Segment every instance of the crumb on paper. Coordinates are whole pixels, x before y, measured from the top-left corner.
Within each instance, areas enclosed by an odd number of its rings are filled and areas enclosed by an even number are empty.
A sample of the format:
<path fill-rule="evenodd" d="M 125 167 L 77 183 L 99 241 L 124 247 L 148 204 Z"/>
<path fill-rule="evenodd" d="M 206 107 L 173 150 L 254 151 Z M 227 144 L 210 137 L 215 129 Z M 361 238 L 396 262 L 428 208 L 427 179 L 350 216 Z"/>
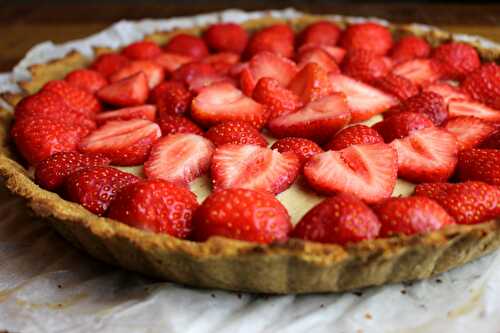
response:
<path fill-rule="evenodd" d="M 365 318 L 369 320 L 373 319 L 372 315 L 370 313 L 366 313 L 365 316 Z"/>

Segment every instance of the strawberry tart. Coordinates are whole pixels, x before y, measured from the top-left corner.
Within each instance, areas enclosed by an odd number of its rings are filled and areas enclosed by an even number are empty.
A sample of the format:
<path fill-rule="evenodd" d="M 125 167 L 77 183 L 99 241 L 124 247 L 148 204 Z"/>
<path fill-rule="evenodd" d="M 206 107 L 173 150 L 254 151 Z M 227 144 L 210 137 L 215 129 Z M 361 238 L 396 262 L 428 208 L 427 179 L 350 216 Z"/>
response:
<path fill-rule="evenodd" d="M 194 286 L 267 293 L 335 292 L 388 283 L 422 279 L 454 268 L 492 251 L 500 245 L 500 66 L 494 62 L 500 58 L 500 48 L 486 47 L 473 39 L 461 40 L 440 30 L 414 25 L 390 25 L 375 21 L 305 15 L 287 20 L 267 16 L 238 23 L 225 21 L 192 28 L 158 32 L 118 49 L 98 47 L 91 59 L 73 51 L 60 59 L 30 67 L 31 80 L 19 82 L 23 93 L 2 95 L 15 112 L 0 112 L 0 171 L 8 187 L 74 245 L 105 262 L 159 278 Z"/>

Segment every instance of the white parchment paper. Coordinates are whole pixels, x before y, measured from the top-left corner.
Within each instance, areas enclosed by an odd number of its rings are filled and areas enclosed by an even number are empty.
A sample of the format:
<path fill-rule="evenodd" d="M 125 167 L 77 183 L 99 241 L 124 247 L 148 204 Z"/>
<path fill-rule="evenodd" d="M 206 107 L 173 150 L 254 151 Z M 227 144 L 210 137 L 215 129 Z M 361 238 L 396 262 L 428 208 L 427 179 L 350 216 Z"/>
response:
<path fill-rule="evenodd" d="M 411 284 L 399 284 L 367 289 L 353 293 L 300 296 L 266 296 L 197 289 L 152 280 L 145 277 L 100 263 L 75 249 L 63 240 L 42 221 L 31 216 L 21 200 L 9 195 L 0 182 L 0 329 L 16 332 L 193 332 L 248 333 L 321 332 L 500 332 L 500 254 L 495 253 L 465 266 L 432 279 Z M 225 12 L 186 18 L 163 20 L 124 21 L 116 23 L 107 30 L 85 39 L 58 45 L 47 42 L 35 46 L 12 72 L 0 75 L 0 91 L 17 91 L 16 81 L 28 78 L 27 66 L 62 56 L 71 49 L 76 49 L 90 56 L 92 45 L 119 46 L 140 38 L 146 33 L 178 27 L 218 21 L 240 21 L 261 16 L 268 13 L 259 12 L 249 13 L 231 10 Z M 301 14 L 291 9 L 281 11 L 271 11 L 272 16 L 293 17 Z"/>

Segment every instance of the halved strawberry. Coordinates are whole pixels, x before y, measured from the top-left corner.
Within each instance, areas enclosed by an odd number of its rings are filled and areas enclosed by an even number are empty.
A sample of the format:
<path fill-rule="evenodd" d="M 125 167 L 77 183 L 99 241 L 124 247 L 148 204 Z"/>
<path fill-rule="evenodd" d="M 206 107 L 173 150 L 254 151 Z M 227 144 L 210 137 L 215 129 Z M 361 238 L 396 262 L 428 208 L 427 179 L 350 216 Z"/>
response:
<path fill-rule="evenodd" d="M 66 196 L 72 201 L 80 204 L 93 213 L 99 215 L 104 215 L 117 193 L 125 186 L 138 182 L 140 179 L 136 176 L 130 173 L 124 172 L 112 167 L 100 166 L 93 166 L 81 169 L 70 174 L 66 179 L 64 184 Z"/>
<path fill-rule="evenodd" d="M 343 34 L 339 44 L 349 52 L 353 50 L 358 50 L 360 49 L 369 51 L 380 55 L 384 55 L 392 48 L 392 35 L 389 29 L 386 27 L 374 22 L 367 22 L 363 23 L 360 23 L 349 25 Z"/>
<path fill-rule="evenodd" d="M 252 36 L 248 44 L 246 52 L 251 56 L 263 51 L 267 51 L 290 59 L 293 55 L 294 47 L 294 33 L 290 26 L 286 24 L 276 24 L 260 30 Z"/>
<path fill-rule="evenodd" d="M 311 209 L 306 214 L 295 227 L 291 234 L 291 237 L 317 242 L 326 243 L 336 243 L 342 245 L 377 238 L 380 228 L 380 223 L 377 217 L 371 209 L 364 203 L 353 195 L 345 194 L 340 194 L 326 199 Z"/>
<path fill-rule="evenodd" d="M 375 86 L 385 92 L 395 96 L 400 100 L 403 101 L 409 98 L 418 94 L 420 90 L 419 87 L 409 80 L 401 76 L 390 73 L 384 77 L 380 78 L 374 82 Z"/>
<path fill-rule="evenodd" d="M 179 133 L 190 133 L 199 135 L 204 136 L 204 131 L 197 125 L 188 118 L 184 116 L 180 115 L 170 114 L 160 114 L 158 121 L 161 131 L 163 136 Z"/>
<path fill-rule="evenodd" d="M 455 219 L 458 224 L 474 224 L 483 222 L 500 217 L 500 188 L 481 182 L 471 181 L 457 184 L 445 183 L 428 183 L 417 185 L 414 192 L 418 195 L 430 197 L 436 201 Z"/>
<path fill-rule="evenodd" d="M 426 40 L 422 38 L 417 36 L 409 35 L 410 36 L 405 36 L 398 40 L 391 51 L 391 56 L 395 63 L 400 63 L 412 60 L 419 58 L 428 58 L 431 52 L 431 47 Z"/>
<path fill-rule="evenodd" d="M 100 89 L 106 85 L 107 85 L 107 81 L 105 77 L 99 72 L 94 70 L 86 69 L 78 69 L 73 71 L 66 75 L 65 80 L 72 85 L 84 90 L 92 94 L 93 94 Z"/>
<path fill-rule="evenodd" d="M 363 121 L 368 119 L 375 115 L 382 113 L 391 107 L 398 104 L 400 102 L 396 98 L 360 81 L 355 80 L 344 75 L 338 74 L 334 74 L 329 76 L 332 87 L 335 92 L 341 92 L 345 94 L 347 98 L 347 103 L 352 114 L 351 122 L 353 123 Z"/>
<path fill-rule="evenodd" d="M 463 116 L 471 116 L 490 122 L 500 122 L 500 111 L 489 107 L 486 105 L 478 102 L 465 100 L 459 100 L 451 99 L 448 105 L 448 110 L 450 118 L 454 117 Z"/>
<path fill-rule="evenodd" d="M 460 152 L 458 156 L 457 173 L 459 179 L 463 181 L 469 180 L 480 181 L 493 185 L 500 186 L 500 151 L 495 149 L 469 149 Z"/>
<path fill-rule="evenodd" d="M 248 40 L 248 33 L 239 24 L 233 23 L 219 23 L 215 24 L 211 24 L 203 34 L 203 38 L 210 49 L 221 52 L 234 52 L 240 55 L 245 50 Z"/>
<path fill-rule="evenodd" d="M 213 142 L 217 147 L 225 144 L 252 144 L 264 147 L 268 145 L 266 140 L 258 130 L 247 122 L 237 121 L 227 121 L 212 127 L 206 132 L 206 138 Z"/>
<path fill-rule="evenodd" d="M 234 85 L 236 87 L 238 82 L 232 78 L 228 76 L 216 73 L 214 74 L 199 76 L 194 77 L 189 83 L 189 89 L 195 93 L 199 93 L 202 89 L 208 86 L 218 83 L 226 83 Z"/>
<path fill-rule="evenodd" d="M 342 48 L 333 46 L 322 45 L 318 45 L 309 43 L 306 43 L 299 47 L 298 52 L 299 58 L 302 53 L 303 53 L 316 49 L 320 49 L 325 52 L 331 57 L 334 59 L 337 64 L 340 64 L 343 60 L 346 54 L 346 50 Z"/>
<path fill-rule="evenodd" d="M 313 141 L 304 138 L 294 137 L 288 137 L 277 140 L 271 147 L 271 149 L 277 149 L 280 153 L 291 152 L 295 153 L 299 158 L 301 164 L 303 165 L 310 157 L 323 152 L 320 146 L 319 146 Z"/>
<path fill-rule="evenodd" d="M 458 143 L 458 147 L 459 151 L 466 149 L 474 148 L 486 139 L 489 135 L 495 131 L 495 127 L 487 122 L 483 121 L 478 118 L 468 116 L 466 117 L 458 117 L 448 120 L 444 127 L 448 131 L 456 136 Z"/>
<path fill-rule="evenodd" d="M 298 69 L 300 70 L 309 63 L 315 63 L 319 65 L 327 72 L 339 73 L 340 70 L 335 59 L 322 49 L 318 47 L 299 53 L 298 58 Z"/>
<path fill-rule="evenodd" d="M 433 231 L 438 230 L 442 228 L 455 223 L 454 219 L 435 201 L 425 196 L 410 196 L 412 197 L 391 198 L 373 208 L 381 223 L 380 235 L 383 237 L 389 237 L 395 235 L 410 235 L 427 233 Z"/>
<path fill-rule="evenodd" d="M 255 54 L 248 63 L 248 66 L 243 69 L 240 74 L 240 84 L 243 91 L 246 95 L 251 96 L 254 88 L 259 80 L 264 77 L 268 77 L 273 78 L 279 81 L 282 86 L 287 86 L 297 73 L 297 68 L 294 62 L 284 57 L 266 51 Z"/>
<path fill-rule="evenodd" d="M 406 78 L 415 84 L 421 86 L 425 86 L 430 84 L 440 79 L 443 74 L 441 66 L 438 62 L 432 59 L 416 59 L 414 60 L 410 60 L 399 64 L 394 67 L 392 73 Z"/>
<path fill-rule="evenodd" d="M 116 110 L 103 112 L 99 113 L 96 117 L 96 122 L 101 125 L 109 121 L 122 120 L 140 119 L 144 119 L 152 121 L 155 121 L 156 117 L 156 107 L 153 105 L 142 105 L 139 106 L 124 108 Z"/>
<path fill-rule="evenodd" d="M 238 64 L 240 59 L 240 55 L 235 53 L 229 52 L 220 52 L 218 53 L 212 54 L 208 56 L 201 60 L 202 63 L 206 63 L 213 67 L 216 73 L 223 75 L 229 75 L 231 70 L 234 65 Z"/>
<path fill-rule="evenodd" d="M 493 149 L 495 149 L 500 150 L 500 131 L 498 128 L 497 130 L 493 132 L 490 136 L 481 143 L 480 148 Z"/>
<path fill-rule="evenodd" d="M 93 118 L 97 112 L 101 111 L 102 108 L 98 100 L 91 94 L 84 90 L 72 85 L 64 80 L 54 80 L 48 82 L 43 86 L 42 91 L 48 91 L 53 92 L 59 94 L 63 98 L 67 105 L 76 111 L 88 117 Z"/>
<path fill-rule="evenodd" d="M 189 110 L 193 97 L 192 93 L 187 89 L 183 83 L 176 81 L 165 81 L 158 85 L 152 92 L 151 97 L 157 108 L 160 115 L 167 114 L 177 115 L 186 113 Z"/>
<path fill-rule="evenodd" d="M 443 67 L 444 76 L 447 78 L 460 80 L 472 72 L 480 67 L 481 63 L 478 53 L 475 48 L 467 44 L 458 42 L 449 42 L 438 46 L 433 53 L 433 58 L 440 62 Z"/>
<path fill-rule="evenodd" d="M 260 243 L 285 242 L 292 227 L 290 217 L 285 207 L 270 193 L 245 189 L 228 189 L 212 193 L 203 203 L 196 212 L 193 219 L 193 240 L 204 241 L 213 236 L 218 236 Z"/>
<path fill-rule="evenodd" d="M 445 104 L 448 105 L 451 100 L 470 100 L 470 96 L 460 89 L 445 82 L 436 82 L 426 87 L 425 87 L 424 91 L 430 91 L 435 93 L 443 97 Z"/>
<path fill-rule="evenodd" d="M 343 70 L 345 74 L 361 81 L 369 83 L 373 82 L 379 78 L 386 76 L 390 71 L 392 67 L 392 61 L 388 58 L 372 52 L 361 49 L 359 50 L 354 50 L 348 53 L 343 62 Z"/>
<path fill-rule="evenodd" d="M 162 135 L 158 125 L 150 121 L 142 119 L 134 119 L 125 121 L 112 121 L 107 123 L 82 140 L 79 145 L 79 151 L 86 153 L 92 153 L 101 154 L 111 159 L 112 164 L 126 166 L 142 164 L 146 159 L 153 143 Z"/>
<path fill-rule="evenodd" d="M 297 73 L 288 86 L 288 88 L 300 98 L 303 103 L 308 103 L 319 99 L 333 93 L 332 85 L 329 79 L 328 74 L 321 66 L 315 63 L 308 63 L 304 68 Z"/>
<path fill-rule="evenodd" d="M 446 181 L 454 172 L 457 161 L 458 144 L 454 135 L 443 129 L 434 127 L 430 127 L 415 131 L 409 136 L 405 138 L 392 141 L 391 144 L 397 151 L 398 157 L 398 176 L 412 182 L 438 182 Z"/>
<path fill-rule="evenodd" d="M 183 65 L 188 63 L 193 62 L 193 58 L 189 56 L 168 52 L 163 52 L 152 60 L 159 65 L 168 73 L 172 73 Z"/>
<path fill-rule="evenodd" d="M 328 21 L 317 21 L 309 25 L 298 34 L 298 40 L 300 45 L 308 44 L 321 45 L 328 45 L 335 46 L 339 39 L 342 31 L 339 26 L 332 22 Z"/>
<path fill-rule="evenodd" d="M 479 69 L 478 69 L 469 74 L 463 81 L 461 85 L 462 89 L 468 93 L 474 99 L 495 109 L 500 109 L 500 66 L 493 62 L 483 64 Z"/>
<path fill-rule="evenodd" d="M 132 106 L 141 105 L 145 103 L 148 97 L 149 92 L 148 88 L 147 77 L 143 72 L 139 72 L 139 73 L 119 81 L 110 84 L 99 90 L 96 95 L 99 99 L 107 103 L 118 106 Z"/>
<path fill-rule="evenodd" d="M 134 61 L 125 66 L 113 74 L 109 78 L 110 82 L 116 82 L 132 76 L 142 71 L 146 76 L 148 84 L 149 89 L 152 89 L 164 80 L 165 74 L 163 67 L 154 62 L 150 60 L 142 60 L 140 61 Z"/>
<path fill-rule="evenodd" d="M 283 115 L 293 113 L 303 105 L 298 96 L 281 85 L 278 80 L 272 78 L 262 77 L 258 82 L 253 91 L 252 98 L 257 102 L 263 105 L 267 108 L 269 115 L 269 121 Z"/>
<path fill-rule="evenodd" d="M 250 189 L 258 191 L 266 191 L 277 194 L 287 189 L 294 181 L 298 175 L 300 166 L 300 161 L 295 153 L 289 152 L 281 154 L 277 151 L 255 145 L 243 145 L 227 144 L 216 148 L 212 161 L 211 171 L 213 186 L 215 191 L 231 188 L 241 188 Z"/>
<path fill-rule="evenodd" d="M 153 145 L 149 158 L 144 164 L 144 173 L 148 179 L 163 179 L 181 185 L 186 185 L 199 176 L 208 171 L 214 150 L 214 145 L 207 139 L 199 135 L 187 133 L 179 133 L 166 136 L 159 140 Z"/>
<path fill-rule="evenodd" d="M 409 98 L 404 101 L 399 105 L 390 110 L 384 114 L 384 117 L 393 115 L 402 111 L 412 112 L 422 114 L 426 116 L 437 126 L 442 125 L 448 118 L 448 111 L 443 98 L 439 95 L 430 91 L 424 91 L 419 94 Z"/>
<path fill-rule="evenodd" d="M 90 68 L 99 72 L 106 78 L 113 74 L 130 63 L 130 60 L 126 57 L 120 54 L 116 53 L 106 53 L 97 57 L 91 65 Z"/>
<path fill-rule="evenodd" d="M 152 41 L 143 40 L 141 41 L 134 42 L 128 45 L 123 49 L 121 53 L 131 60 L 149 60 L 154 58 L 161 54 L 162 50 L 156 43 Z"/>
<path fill-rule="evenodd" d="M 199 93 L 197 97 L 193 99 L 191 114 L 194 119 L 201 124 L 208 127 L 223 122 L 231 120 L 246 121 L 259 129 L 265 124 L 268 114 L 264 107 L 245 95 L 231 84 L 227 83 L 219 83 L 203 88 Z"/>
<path fill-rule="evenodd" d="M 304 175 L 312 188 L 324 194 L 330 195 L 342 192 L 353 194 L 368 203 L 374 203 L 379 202 L 391 196 L 395 186 L 397 178 L 397 152 L 390 146 L 383 143 L 367 144 L 353 145 L 339 151 L 334 151 L 330 150 L 312 157 L 306 163 L 304 167 Z"/>
<path fill-rule="evenodd" d="M 204 41 L 199 37 L 192 35 L 183 33 L 179 33 L 172 37 L 169 41 L 163 48 L 165 51 L 179 54 L 192 57 L 193 59 L 198 60 L 203 58 L 209 54 L 208 49 Z"/>
<path fill-rule="evenodd" d="M 294 136 L 310 139 L 321 143 L 330 138 L 340 129 L 348 124 L 351 118 L 351 114 L 348 107 L 345 98 L 344 94 L 336 93 L 311 102 L 301 109 L 291 114 L 286 114 L 271 120 L 268 124 L 268 128 L 273 135 L 279 138 Z"/>
<path fill-rule="evenodd" d="M 212 66 L 209 64 L 201 62 L 190 62 L 179 67 L 176 71 L 172 73 L 172 79 L 178 81 L 188 84 L 198 76 L 213 75 L 217 74 Z"/>
<path fill-rule="evenodd" d="M 434 126 L 433 122 L 424 114 L 407 111 L 403 111 L 386 118 L 382 121 L 375 124 L 372 128 L 375 130 L 383 137 L 385 142 L 389 143 L 396 139 L 400 139 L 405 137 L 418 130 L 425 128 Z"/>
<path fill-rule="evenodd" d="M 355 125 L 345 128 L 336 134 L 325 147 L 325 150 L 341 150 L 346 148 L 352 145 L 364 144 L 368 144 L 383 143 L 384 141 L 378 132 L 371 128 L 367 126 L 359 124 L 360 125 Z"/>

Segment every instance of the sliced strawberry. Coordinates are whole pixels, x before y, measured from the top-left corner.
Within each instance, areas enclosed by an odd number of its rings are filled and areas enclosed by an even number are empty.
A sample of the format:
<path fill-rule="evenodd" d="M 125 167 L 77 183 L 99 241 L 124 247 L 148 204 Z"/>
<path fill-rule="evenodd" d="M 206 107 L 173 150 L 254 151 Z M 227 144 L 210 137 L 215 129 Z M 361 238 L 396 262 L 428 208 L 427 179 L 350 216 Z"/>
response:
<path fill-rule="evenodd" d="M 442 77 L 443 73 L 441 66 L 438 62 L 432 59 L 417 59 L 404 62 L 399 64 L 394 67 L 392 73 L 397 75 L 402 76 L 409 80 L 415 84 L 421 86 L 426 86 L 438 80 Z"/>
<path fill-rule="evenodd" d="M 431 47 L 427 41 L 420 37 L 411 35 L 409 36 L 405 36 L 398 40 L 391 51 L 391 56 L 395 63 L 401 63 L 420 58 L 428 58 L 431 52 Z"/>
<path fill-rule="evenodd" d="M 240 60 L 240 55 L 235 53 L 229 52 L 220 52 L 218 53 L 212 54 L 208 56 L 201 60 L 204 63 L 211 65 L 218 74 L 229 75 L 230 71 L 234 65 L 238 64 Z"/>
<path fill-rule="evenodd" d="M 242 92 L 229 83 L 219 83 L 203 88 L 200 92 L 198 96 L 193 100 L 191 113 L 194 120 L 208 127 L 223 122 L 231 120 L 245 121 L 250 123 L 255 127 L 259 129 L 264 125 L 267 119 L 267 112 L 264 107 L 243 94 Z"/>
<path fill-rule="evenodd" d="M 263 105 L 268 109 L 269 115 L 269 121 L 283 115 L 293 113 L 303 105 L 298 96 L 289 90 L 283 87 L 276 79 L 266 77 L 262 77 L 258 82 L 253 92 L 252 97 L 255 101 Z"/>
<path fill-rule="evenodd" d="M 304 167 L 304 175 L 312 188 L 322 193 L 329 195 L 341 192 L 349 193 L 357 196 L 361 199 L 368 203 L 374 203 L 379 202 L 391 196 L 397 180 L 397 155 L 395 150 L 387 144 L 381 143 L 369 144 L 353 145 L 339 151 L 334 151 L 330 150 L 324 153 L 318 154 L 310 158 Z"/>
<path fill-rule="evenodd" d="M 146 75 L 149 89 L 153 89 L 155 87 L 165 79 L 165 73 L 163 67 L 152 61 L 148 60 L 143 60 L 141 61 L 134 61 L 129 64 L 125 66 L 109 77 L 111 83 L 116 82 L 132 76 L 140 72 L 142 72 Z"/>
<path fill-rule="evenodd" d="M 138 41 L 130 44 L 123 49 L 121 53 L 131 60 L 149 60 L 155 58 L 160 55 L 162 51 L 160 47 L 155 42 L 144 40 Z"/>
<path fill-rule="evenodd" d="M 139 106 L 124 108 L 112 111 L 108 111 L 99 113 L 96 117 L 96 122 L 101 125 L 109 121 L 122 120 L 140 119 L 144 119 L 152 121 L 155 121 L 156 117 L 156 107 L 153 105 L 142 105 Z"/>
<path fill-rule="evenodd" d="M 107 78 L 116 72 L 130 63 L 130 60 L 126 57 L 120 54 L 114 53 L 107 53 L 101 55 L 97 57 L 91 65 L 90 68 L 99 72 L 105 77 Z"/>
<path fill-rule="evenodd" d="M 183 55 L 169 52 L 164 52 L 159 55 L 152 60 L 159 65 L 168 73 L 172 73 L 183 65 L 194 61 L 192 57 Z"/>
<path fill-rule="evenodd" d="M 448 131 L 456 136 L 458 143 L 458 147 L 459 151 L 466 149 L 474 148 L 482 142 L 491 134 L 495 131 L 495 127 L 488 123 L 477 118 L 468 116 L 469 117 L 458 117 L 448 120 L 444 127 Z"/>
<path fill-rule="evenodd" d="M 274 119 L 269 122 L 268 127 L 271 133 L 278 138 L 293 136 L 301 137 L 313 140 L 321 143 L 330 138 L 340 129 L 348 124 L 352 117 L 343 94 L 334 94 L 322 98 L 308 104 L 303 108 L 293 113 L 284 115 Z"/>
<path fill-rule="evenodd" d="M 319 65 L 322 69 L 329 73 L 340 73 L 340 70 L 335 59 L 322 49 L 318 47 L 319 48 L 313 48 L 299 53 L 298 60 L 298 69 L 300 70 L 309 63 L 315 63 Z"/>
<path fill-rule="evenodd" d="M 381 223 L 380 235 L 383 237 L 389 237 L 395 235 L 407 235 L 422 234 L 437 230 L 455 223 L 454 219 L 435 201 L 425 196 L 411 196 L 413 197 L 391 198 L 373 208 Z"/>
<path fill-rule="evenodd" d="M 250 57 L 262 51 L 267 51 L 290 59 L 293 55 L 294 47 L 294 31 L 286 24 L 276 24 L 263 29 L 262 29 L 254 34 L 248 43 L 247 52 Z"/>
<path fill-rule="evenodd" d="M 409 80 L 401 76 L 390 73 L 384 77 L 380 78 L 374 82 L 375 86 L 385 92 L 395 96 L 400 100 L 403 101 L 409 98 L 418 94 L 420 90 L 419 87 Z"/>
<path fill-rule="evenodd" d="M 108 122 L 81 141 L 79 146 L 79 150 L 84 153 L 90 153 L 101 154 L 111 159 L 112 164 L 126 166 L 142 164 L 146 159 L 153 143 L 162 135 L 158 125 L 150 121 L 142 119 L 132 119 L 134 120 Z"/>
<path fill-rule="evenodd" d="M 232 52 L 240 54 L 245 50 L 248 40 L 248 34 L 243 27 L 235 23 L 219 23 L 210 25 L 203 35 L 204 40 L 210 49 L 221 52 Z"/>
<path fill-rule="evenodd" d="M 318 21 L 309 25 L 304 29 L 300 33 L 298 37 L 299 43 L 301 45 L 307 44 L 322 45 L 328 45 L 335 46 L 339 39 L 342 31 L 339 26 L 332 22 L 326 21 Z"/>
<path fill-rule="evenodd" d="M 447 106 L 452 99 L 457 100 L 470 100 L 470 96 L 469 96 L 458 88 L 444 82 L 436 82 L 426 87 L 424 91 L 430 91 L 435 93 L 443 97 L 445 103 Z"/>
<path fill-rule="evenodd" d="M 202 59 L 209 54 L 208 49 L 204 41 L 199 37 L 192 35 L 181 33 L 171 38 L 168 43 L 164 47 L 165 51 L 179 54 L 191 57 L 196 60 Z"/>
<path fill-rule="evenodd" d="M 179 133 L 190 133 L 199 135 L 203 136 L 204 132 L 199 126 L 186 117 L 181 115 L 167 114 L 160 114 L 158 122 L 163 136 Z"/>
<path fill-rule="evenodd" d="M 495 149 L 469 149 L 460 152 L 458 157 L 457 172 L 458 178 L 463 181 L 469 180 L 480 181 L 493 185 L 500 186 L 500 151 Z"/>
<path fill-rule="evenodd" d="M 342 48 L 333 46 L 321 45 L 317 46 L 319 45 L 308 43 L 306 43 L 299 47 L 298 52 L 299 57 L 302 53 L 312 50 L 316 49 L 320 49 L 325 52 L 331 57 L 334 59 L 337 64 L 340 64 L 343 60 L 346 54 L 346 50 Z"/>
<path fill-rule="evenodd" d="M 456 184 L 444 183 L 429 183 L 417 185 L 414 192 L 418 195 L 427 196 L 438 202 L 456 221 L 459 224 L 474 224 L 483 222 L 500 217 L 500 188 L 480 182 L 471 182 L 473 181 Z"/>
<path fill-rule="evenodd" d="M 480 68 L 469 74 L 463 81 L 461 86 L 463 90 L 469 94 L 472 98 L 493 108 L 500 110 L 500 66 L 492 62 L 483 64 Z"/>
<path fill-rule="evenodd" d="M 118 106 L 125 106 L 123 107 L 141 105 L 145 103 L 148 97 L 149 92 L 147 78 L 143 72 L 140 72 L 132 76 L 110 84 L 99 90 L 96 95 L 99 99 L 107 103 Z"/>
<path fill-rule="evenodd" d="M 442 125 L 448 118 L 448 111 L 443 98 L 439 95 L 430 91 L 424 91 L 424 92 L 409 98 L 402 102 L 402 104 L 388 111 L 384 116 L 391 116 L 402 111 L 412 112 L 422 114 L 426 116 L 437 126 Z"/>
<path fill-rule="evenodd" d="M 332 85 L 329 79 L 327 72 L 321 68 L 321 66 L 315 63 L 309 63 L 293 78 L 288 87 L 288 89 L 300 97 L 301 101 L 305 104 L 319 99 L 333 93 Z"/>
<path fill-rule="evenodd" d="M 36 166 L 35 175 L 35 182 L 41 187 L 47 190 L 56 190 L 61 186 L 68 175 L 82 168 L 97 166 L 105 166 L 110 163 L 110 159 L 101 155 L 85 154 L 81 154 L 77 152 L 62 152 L 54 154 L 38 163 Z"/>
<path fill-rule="evenodd" d="M 216 73 L 216 74 L 205 75 L 201 76 L 197 76 L 189 82 L 189 89 L 194 92 L 198 93 L 204 88 L 211 85 L 218 83 L 226 83 L 231 84 L 236 87 L 238 82 L 232 78 L 228 76 Z"/>
<path fill-rule="evenodd" d="M 198 206 L 195 194 L 185 188 L 160 179 L 136 182 L 125 187 L 116 195 L 109 208 L 108 217 L 119 221 L 133 227 L 152 232 L 168 234 L 180 238 L 186 238 L 191 234 L 192 228 L 192 217 Z"/>
<path fill-rule="evenodd" d="M 64 185 L 66 195 L 70 201 L 79 203 L 88 210 L 97 215 L 104 215 L 117 193 L 125 186 L 138 182 L 140 180 L 136 175 L 121 171 L 115 168 L 103 166 L 93 166 L 77 170 L 67 177 Z"/>
<path fill-rule="evenodd" d="M 73 71 L 66 75 L 65 80 L 72 85 L 93 94 L 100 89 L 106 85 L 107 85 L 107 81 L 105 77 L 99 72 L 94 70 L 86 69 L 78 69 Z"/>
<path fill-rule="evenodd" d="M 287 210 L 273 195 L 269 193 L 244 189 L 228 189 L 213 193 L 207 198 L 196 212 L 193 219 L 193 240 L 204 241 L 213 236 L 218 236 L 260 243 L 285 242 L 292 227 Z"/>
<path fill-rule="evenodd" d="M 441 44 L 433 51 L 433 58 L 440 62 L 443 66 L 444 76 L 450 79 L 456 79 L 460 80 L 472 72 L 480 67 L 481 63 L 478 53 L 475 48 L 467 44 L 458 42 L 451 42 L 449 43 Z"/>
<path fill-rule="evenodd" d="M 363 121 L 368 119 L 375 115 L 382 113 L 391 107 L 399 103 L 396 98 L 362 82 L 352 79 L 344 75 L 339 74 L 335 74 L 329 76 L 334 92 L 341 92 L 345 94 L 347 98 L 347 103 L 352 114 L 351 122 L 353 123 Z"/>
<path fill-rule="evenodd" d="M 217 147 L 225 144 L 252 144 L 264 147 L 267 147 L 267 142 L 260 132 L 247 122 L 237 121 L 227 121 L 212 127 L 206 132 L 206 138 L 213 142 Z"/>
<path fill-rule="evenodd" d="M 500 122 L 500 111 L 489 107 L 484 104 L 478 102 L 463 100 L 459 100 L 451 99 L 448 105 L 448 110 L 450 118 L 454 117 L 463 116 L 471 116 L 490 122 Z"/>
<path fill-rule="evenodd" d="M 346 148 L 352 145 L 364 144 L 368 144 L 383 143 L 383 139 L 378 132 L 371 128 L 367 126 L 363 125 L 356 125 L 345 128 L 336 134 L 325 147 L 325 150 L 341 150 Z"/>
<path fill-rule="evenodd" d="M 54 80 L 50 81 L 43 86 L 42 91 L 50 91 L 59 94 L 64 100 L 68 106 L 82 114 L 91 118 L 93 118 L 97 112 L 101 111 L 102 108 L 98 100 L 91 94 L 84 90 L 72 85 L 65 81 L 61 80 Z"/>
<path fill-rule="evenodd" d="M 185 113 L 189 110 L 193 97 L 192 93 L 187 89 L 183 83 L 176 81 L 165 81 L 158 85 L 152 92 L 152 99 L 158 109 L 159 115 L 168 114 L 176 115 Z"/>
<path fill-rule="evenodd" d="M 392 61 L 388 58 L 372 52 L 362 49 L 349 52 L 343 62 L 343 70 L 345 74 L 361 81 L 369 83 L 373 82 L 379 78 L 386 76 L 390 71 L 392 67 Z"/>
<path fill-rule="evenodd" d="M 349 52 L 353 50 L 358 50 L 360 49 L 369 51 L 380 55 L 384 55 L 392 48 L 392 35 L 388 28 L 377 23 L 373 22 L 367 22 L 365 23 L 361 23 L 353 24 L 347 27 L 342 36 L 340 43 L 341 46 Z"/>
<path fill-rule="evenodd" d="M 276 149 L 281 153 L 292 152 L 296 154 L 299 158 L 301 165 L 303 165 L 310 157 L 323 152 L 323 150 L 313 141 L 304 138 L 294 137 L 286 137 L 288 138 L 279 139 L 272 145 L 271 149 Z"/>
<path fill-rule="evenodd" d="M 214 145 L 207 139 L 198 135 L 187 133 L 179 133 L 170 135 L 159 140 L 153 145 L 149 158 L 144 164 L 144 173 L 148 179 L 163 179 L 181 185 L 187 185 L 196 178 L 208 171 L 214 150 Z"/>
<path fill-rule="evenodd" d="M 213 75 L 217 74 L 212 66 L 209 64 L 201 62 L 193 62 L 182 65 L 176 71 L 172 73 L 172 79 L 178 81 L 189 84 L 193 80 L 198 76 Z"/>
<path fill-rule="evenodd" d="M 311 209 L 306 214 L 295 227 L 291 234 L 291 237 L 322 243 L 334 243 L 342 245 L 377 238 L 380 228 L 380 223 L 377 217 L 371 209 L 364 203 L 353 195 L 345 194 L 339 194 L 335 196 L 326 199 Z"/>
<path fill-rule="evenodd" d="M 495 149 L 500 150 L 500 130 L 497 129 L 497 130 L 493 132 L 490 136 L 481 143 L 480 148 Z"/>
<path fill-rule="evenodd" d="M 383 137 L 385 142 L 389 143 L 396 139 L 400 139 L 408 136 L 415 131 L 425 128 L 432 127 L 434 126 L 433 122 L 424 114 L 407 111 L 403 111 L 386 118 L 382 121 L 375 124 L 372 128 L 375 130 Z"/>
<path fill-rule="evenodd" d="M 458 144 L 454 135 L 443 129 L 434 127 L 430 127 L 415 131 L 409 136 L 405 138 L 392 141 L 391 144 L 397 151 L 398 155 L 398 176 L 412 182 L 438 182 L 446 181 L 454 172 L 457 161 Z"/>
<path fill-rule="evenodd" d="M 215 191 L 231 188 L 242 188 L 260 191 L 266 191 L 277 194 L 287 189 L 295 180 L 299 173 L 300 163 L 299 159 L 295 153 L 290 152 L 281 154 L 277 151 L 255 145 L 243 145 L 227 144 L 216 148 L 214 153 L 211 168 L 212 181 Z"/>

